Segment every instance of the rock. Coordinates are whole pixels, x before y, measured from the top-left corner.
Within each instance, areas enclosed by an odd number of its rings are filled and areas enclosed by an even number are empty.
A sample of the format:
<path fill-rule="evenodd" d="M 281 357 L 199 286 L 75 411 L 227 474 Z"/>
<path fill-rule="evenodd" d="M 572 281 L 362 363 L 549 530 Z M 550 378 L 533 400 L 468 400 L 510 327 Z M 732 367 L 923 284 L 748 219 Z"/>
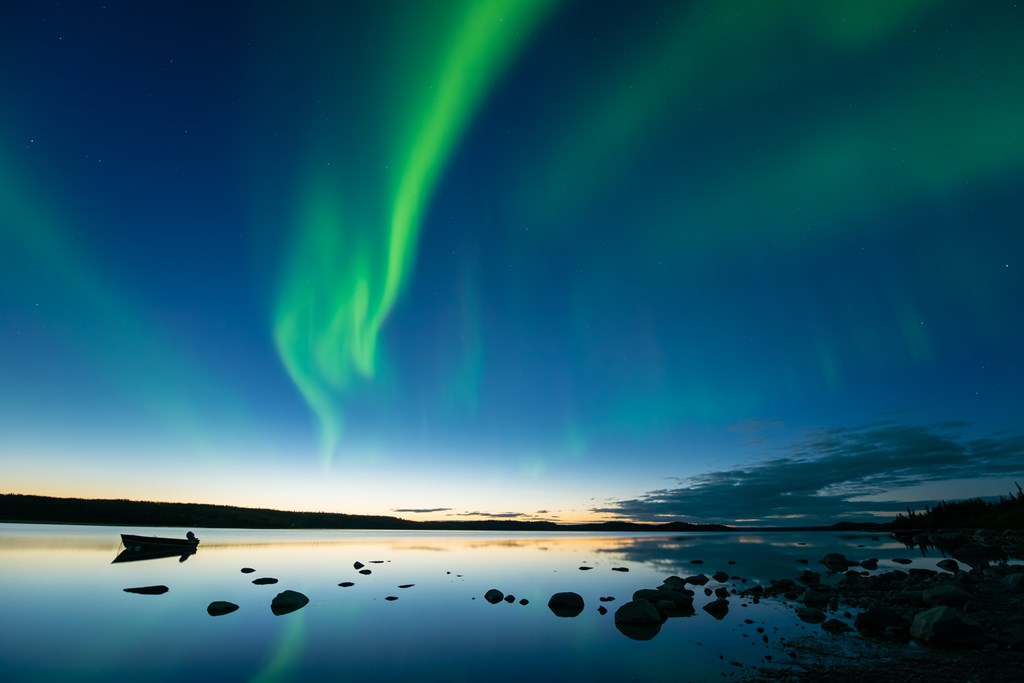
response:
<path fill-rule="evenodd" d="M 937 571 L 925 568 L 913 568 L 913 567 L 908 570 L 909 575 L 919 577 L 930 578 L 938 575 Z"/>
<path fill-rule="evenodd" d="M 305 606 L 309 601 L 308 597 L 303 594 L 296 591 L 286 590 L 276 595 L 271 604 L 271 609 L 274 614 L 279 616 L 293 612 Z"/>
<path fill-rule="evenodd" d="M 912 563 L 912 560 L 906 558 L 898 557 L 896 558 L 892 558 L 892 561 L 898 564 L 904 565 L 908 565 Z"/>
<path fill-rule="evenodd" d="M 241 572 L 242 573 L 247 574 L 254 573 L 255 569 L 249 567 L 245 567 L 240 570 Z"/>
<path fill-rule="evenodd" d="M 515 602 L 515 596 L 511 594 L 509 594 L 504 597 L 504 601 L 510 604 L 514 602 Z"/>
<path fill-rule="evenodd" d="M 829 594 L 808 588 L 804 593 L 802 597 L 802 602 L 808 607 L 821 609 L 827 606 L 829 599 Z"/>
<path fill-rule="evenodd" d="M 278 583 L 278 579 L 271 577 L 262 577 L 254 580 L 251 582 L 255 585 L 270 585 Z"/>
<path fill-rule="evenodd" d="M 784 591 L 789 590 L 795 587 L 796 585 L 794 581 L 787 578 L 776 580 L 771 580 L 771 588 L 778 591 Z"/>
<path fill-rule="evenodd" d="M 415 584 L 403 584 L 396 586 L 400 589 L 406 589 L 415 586 Z"/>
<path fill-rule="evenodd" d="M 580 565 L 579 570 L 583 571 L 587 571 L 593 569 L 593 567 L 587 566 L 581 566 Z"/>
<path fill-rule="evenodd" d="M 613 571 L 620 572 L 629 572 L 629 568 L 627 567 L 614 567 L 610 569 Z"/>
<path fill-rule="evenodd" d="M 838 619 L 831 619 L 822 623 L 822 629 L 830 633 L 843 633 L 851 631 L 853 627 Z"/>
<path fill-rule="evenodd" d="M 228 614 L 239 609 L 239 605 L 226 601 L 215 601 L 208 604 L 207 611 L 210 616 L 220 616 Z"/>
<path fill-rule="evenodd" d="M 809 586 L 816 586 L 820 584 L 821 576 L 819 573 L 809 570 L 803 570 L 797 578 L 797 581 Z"/>
<path fill-rule="evenodd" d="M 973 567 L 984 567 L 988 565 L 988 550 L 983 546 L 976 543 L 966 543 L 953 552 L 955 558 Z"/>
<path fill-rule="evenodd" d="M 354 583 L 349 581 L 345 581 L 338 584 L 338 586 L 343 587 L 350 587 L 355 585 Z"/>
<path fill-rule="evenodd" d="M 916 606 L 924 606 L 923 591 L 917 590 L 906 589 L 890 595 L 891 601 L 896 604 Z"/>
<path fill-rule="evenodd" d="M 702 586 L 709 582 L 709 578 L 703 574 L 687 577 L 685 580 L 686 583 L 696 585 Z"/>
<path fill-rule="evenodd" d="M 632 600 L 646 600 L 654 604 L 664 600 L 673 602 L 677 607 L 684 608 L 692 606 L 693 598 L 693 591 L 687 591 L 669 590 L 659 589 L 639 589 L 633 593 Z"/>
<path fill-rule="evenodd" d="M 825 622 L 827 616 L 821 610 L 810 607 L 802 607 L 797 610 L 798 618 L 807 623 L 819 624 Z"/>
<path fill-rule="evenodd" d="M 1024 592 L 1024 573 L 1018 573 L 1007 575 L 1003 580 L 1009 592 L 1016 593 Z"/>
<path fill-rule="evenodd" d="M 607 609 L 604 605 L 600 605 L 597 609 L 598 613 L 602 615 L 606 614 L 608 610 Z"/>
<path fill-rule="evenodd" d="M 915 616 L 910 629 L 910 635 L 917 641 L 929 644 L 947 646 L 972 646 L 981 644 L 983 639 L 979 625 L 951 606 L 938 606 L 919 613 Z"/>
<path fill-rule="evenodd" d="M 729 605 L 728 601 L 724 599 L 717 599 L 703 606 L 704 611 L 705 611 L 717 620 L 722 620 L 726 615 L 728 613 Z"/>
<path fill-rule="evenodd" d="M 561 592 L 553 594 L 549 600 L 548 605 L 549 609 L 557 616 L 570 618 L 575 617 L 583 611 L 585 604 L 582 596 L 574 592 Z"/>
<path fill-rule="evenodd" d="M 876 570 L 878 566 L 878 558 L 869 558 L 864 560 L 860 564 L 861 567 L 868 570 Z"/>
<path fill-rule="evenodd" d="M 714 589 L 714 594 L 717 596 L 715 597 L 726 598 L 729 596 L 729 591 L 727 587 L 723 586 Z"/>
<path fill-rule="evenodd" d="M 854 563 L 849 560 L 841 553 L 828 553 L 819 562 L 827 567 L 830 571 L 845 571 Z"/>
<path fill-rule="evenodd" d="M 701 565 L 703 564 L 703 560 L 697 559 L 695 560 L 691 560 L 690 563 L 693 564 L 697 565 Z"/>
<path fill-rule="evenodd" d="M 529 604 L 529 600 L 525 598 L 523 598 L 519 600 L 519 604 L 524 606 Z"/>
<path fill-rule="evenodd" d="M 357 572 L 363 575 L 369 575 L 373 572 L 369 569 L 362 569 Z"/>
<path fill-rule="evenodd" d="M 643 599 L 639 599 L 624 603 L 615 612 L 614 617 L 616 624 L 628 623 L 629 624 L 654 624 L 660 626 L 665 620 L 665 616 L 661 614 L 654 604 L 647 600 Z"/>
<path fill-rule="evenodd" d="M 885 607 L 874 607 L 866 610 L 857 615 L 854 624 L 856 629 L 860 632 L 867 635 L 883 635 L 888 627 L 898 632 L 905 632 L 908 625 L 905 619 L 893 609 Z"/>
<path fill-rule="evenodd" d="M 159 595 L 168 592 L 169 588 L 164 585 L 153 585 L 151 586 L 146 586 L 126 588 L 125 587 L 124 592 L 148 595 Z"/>
<path fill-rule="evenodd" d="M 602 602 L 608 602 L 613 601 L 616 599 L 612 596 L 601 596 L 603 597 L 599 597 L 599 601 Z"/>
<path fill-rule="evenodd" d="M 486 592 L 484 596 L 485 600 L 491 604 L 496 604 L 500 602 L 505 598 L 503 592 L 497 589 L 491 589 Z"/>
<path fill-rule="evenodd" d="M 394 601 L 400 599 L 396 596 L 388 596 L 384 598 L 387 601 Z"/>
<path fill-rule="evenodd" d="M 355 561 L 353 565 L 354 569 L 358 570 L 362 569 L 365 565 L 359 561 Z"/>
<path fill-rule="evenodd" d="M 943 584 L 922 591 L 922 601 L 928 605 L 934 605 L 953 606 L 960 607 L 975 596 L 969 593 L 958 585 L 950 583 L 951 584 Z"/>
<path fill-rule="evenodd" d="M 955 560 L 946 558 L 937 562 L 937 567 L 948 571 L 954 573 L 954 574 L 958 572 L 960 568 L 958 563 Z"/>
<path fill-rule="evenodd" d="M 711 576 L 716 582 L 723 583 L 727 582 L 729 580 L 729 576 L 726 572 L 722 571 L 718 571 Z"/>

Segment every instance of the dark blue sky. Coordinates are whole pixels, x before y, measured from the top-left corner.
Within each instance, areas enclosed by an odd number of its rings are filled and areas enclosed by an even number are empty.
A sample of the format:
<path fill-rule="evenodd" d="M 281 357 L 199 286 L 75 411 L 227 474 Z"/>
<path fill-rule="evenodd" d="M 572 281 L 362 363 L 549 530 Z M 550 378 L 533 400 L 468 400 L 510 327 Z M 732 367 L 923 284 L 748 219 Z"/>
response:
<path fill-rule="evenodd" d="M 358 512 L 446 508 L 414 517 L 479 514 L 565 519 L 604 518 L 804 521 L 901 510 L 908 501 L 1005 493 L 1024 464 L 1020 402 L 1024 297 L 1019 189 L 1024 178 L 1024 15 L 1014 2 L 709 2 L 450 2 L 320 6 L 315 3 L 6 3 L 0 18 L 0 465 L 11 492 L 181 500 Z"/>

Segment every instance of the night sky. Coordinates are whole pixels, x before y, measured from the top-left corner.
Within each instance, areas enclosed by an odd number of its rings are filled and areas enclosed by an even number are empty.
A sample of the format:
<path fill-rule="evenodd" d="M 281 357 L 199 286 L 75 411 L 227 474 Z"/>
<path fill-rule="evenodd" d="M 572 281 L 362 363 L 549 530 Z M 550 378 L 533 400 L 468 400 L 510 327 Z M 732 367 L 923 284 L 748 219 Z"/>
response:
<path fill-rule="evenodd" d="M 1012 1 L 870 0 L 717 0 L 660 2 L 412 0 L 362 3 L 182 2 L 50 2 L 8 0 L 0 12 L 0 492 L 217 503 L 439 519 L 613 519 L 801 523 L 889 514 L 932 499 L 1008 493 L 1024 472 L 1024 10 Z"/>

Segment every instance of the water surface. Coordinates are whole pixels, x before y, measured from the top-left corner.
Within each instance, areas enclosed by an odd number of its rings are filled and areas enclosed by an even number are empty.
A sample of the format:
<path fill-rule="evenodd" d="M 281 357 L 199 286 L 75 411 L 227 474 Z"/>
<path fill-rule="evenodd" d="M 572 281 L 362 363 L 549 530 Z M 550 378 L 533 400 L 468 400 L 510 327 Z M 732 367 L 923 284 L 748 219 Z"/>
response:
<path fill-rule="evenodd" d="M 798 620 L 791 606 L 767 599 L 756 605 L 732 595 L 728 614 L 719 621 L 700 608 L 712 600 L 697 586 L 694 616 L 668 620 L 655 638 L 643 641 L 625 637 L 614 625 L 613 612 L 639 588 L 655 587 L 670 575 L 686 576 L 723 570 L 734 577 L 726 585 L 739 589 L 800 573 L 805 558 L 813 569 L 825 572 L 817 562 L 826 552 L 842 552 L 853 559 L 880 557 L 879 570 L 900 566 L 891 558 L 913 557 L 915 566 L 932 568 L 941 556 L 925 557 L 882 535 L 820 533 L 581 534 L 577 533 L 195 530 L 202 540 L 197 553 L 182 561 L 175 557 L 128 563 L 112 563 L 120 548 L 120 533 L 184 537 L 185 529 L 0 524 L 0 585 L 4 586 L 4 609 L 0 611 L 0 678 L 6 681 L 86 681 L 138 676 L 152 682 L 197 678 L 263 682 L 331 680 L 508 681 L 540 680 L 623 681 L 719 680 L 783 655 L 779 638 L 823 632 Z M 558 618 L 546 607 L 550 595 L 572 590 L 584 597 L 586 609 L 576 618 Z M 275 617 L 269 606 L 274 596 L 287 589 L 303 592 L 311 602 L 297 612 Z M 206 606 L 217 599 L 236 603 L 241 608 L 226 616 L 209 617 Z M 163 584 L 171 589 L 164 595 L 132 595 L 123 588 Z M 515 596 L 516 602 L 491 605 L 482 596 L 491 587 Z M 280 579 L 275 585 L 253 585 L 260 576 Z M 373 573 L 362 576 L 352 565 L 358 561 Z"/>

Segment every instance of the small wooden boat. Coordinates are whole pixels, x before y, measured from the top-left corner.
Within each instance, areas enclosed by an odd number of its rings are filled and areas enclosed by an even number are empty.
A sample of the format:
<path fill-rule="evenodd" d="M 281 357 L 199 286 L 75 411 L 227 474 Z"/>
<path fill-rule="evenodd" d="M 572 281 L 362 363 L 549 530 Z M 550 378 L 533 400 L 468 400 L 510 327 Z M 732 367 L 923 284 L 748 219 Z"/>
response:
<path fill-rule="evenodd" d="M 142 550 L 137 550 L 123 549 L 115 558 L 112 563 L 134 562 L 167 558 L 174 557 L 178 558 L 179 562 L 183 562 L 196 553 L 196 546 L 178 547 L 154 547 L 152 550 L 149 546 Z"/>
<path fill-rule="evenodd" d="M 121 534 L 122 542 L 126 551 L 139 552 L 162 550 L 179 550 L 183 552 L 196 549 L 200 540 L 190 531 L 185 539 L 151 536 L 144 536 L 128 534 Z"/>

